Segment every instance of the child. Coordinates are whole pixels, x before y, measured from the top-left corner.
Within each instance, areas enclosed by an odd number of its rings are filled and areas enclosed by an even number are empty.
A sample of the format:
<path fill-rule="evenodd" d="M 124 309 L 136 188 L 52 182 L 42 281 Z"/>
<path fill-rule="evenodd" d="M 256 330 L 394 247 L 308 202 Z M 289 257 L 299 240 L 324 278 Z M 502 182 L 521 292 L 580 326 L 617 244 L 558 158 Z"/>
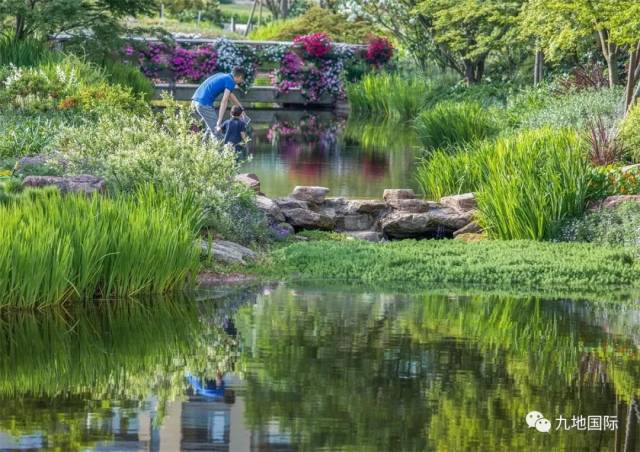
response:
<path fill-rule="evenodd" d="M 249 139 L 246 130 L 246 123 L 241 118 L 244 112 L 243 108 L 239 106 L 234 106 L 231 111 L 231 118 L 227 120 L 222 124 L 221 129 L 224 135 L 223 140 L 225 144 L 232 144 L 237 152 L 242 150 L 241 143 L 244 143 Z"/>

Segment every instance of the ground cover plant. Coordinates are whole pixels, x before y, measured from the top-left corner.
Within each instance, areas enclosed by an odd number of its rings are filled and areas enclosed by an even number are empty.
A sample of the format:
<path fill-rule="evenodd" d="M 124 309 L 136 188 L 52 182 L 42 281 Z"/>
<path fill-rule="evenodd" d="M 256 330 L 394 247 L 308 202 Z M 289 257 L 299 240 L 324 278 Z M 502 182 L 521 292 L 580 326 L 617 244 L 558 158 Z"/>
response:
<path fill-rule="evenodd" d="M 475 286 L 487 289 L 519 289 L 557 290 L 572 289 L 588 291 L 602 289 L 606 287 L 637 286 L 639 268 L 632 252 L 621 247 L 603 246 L 592 244 L 557 243 L 526 241 L 488 241 L 469 243 L 453 240 L 398 241 L 381 244 L 352 241 L 320 240 L 291 244 L 273 252 L 257 271 L 273 277 L 300 280 L 336 280 L 375 285 L 395 284 L 425 286 L 452 284 Z"/>

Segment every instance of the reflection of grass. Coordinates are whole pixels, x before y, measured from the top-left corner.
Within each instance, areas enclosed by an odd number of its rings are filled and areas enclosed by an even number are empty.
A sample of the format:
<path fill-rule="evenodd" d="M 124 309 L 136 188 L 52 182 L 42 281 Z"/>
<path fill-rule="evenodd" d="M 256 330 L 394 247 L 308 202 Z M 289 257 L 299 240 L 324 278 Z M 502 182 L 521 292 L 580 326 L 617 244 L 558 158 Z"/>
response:
<path fill-rule="evenodd" d="M 385 152 L 399 150 L 415 149 L 419 144 L 416 132 L 408 123 L 383 120 L 378 122 L 370 120 L 359 120 L 355 118 L 350 118 L 344 131 L 344 137 L 347 142 L 352 142 L 356 143 L 365 151 Z"/>

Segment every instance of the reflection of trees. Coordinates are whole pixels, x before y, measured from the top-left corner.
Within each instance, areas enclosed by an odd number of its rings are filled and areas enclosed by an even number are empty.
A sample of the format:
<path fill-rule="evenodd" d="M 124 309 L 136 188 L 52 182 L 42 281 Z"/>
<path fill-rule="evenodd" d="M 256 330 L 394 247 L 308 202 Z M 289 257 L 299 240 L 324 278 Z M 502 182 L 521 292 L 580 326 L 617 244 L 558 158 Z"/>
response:
<path fill-rule="evenodd" d="M 559 432 L 555 435 L 533 435 L 525 428 L 524 415 L 535 408 L 551 417 L 579 415 L 612 415 L 619 411 L 620 427 L 624 429 L 626 405 L 616 405 L 616 375 L 639 366 L 636 358 L 625 367 L 605 356 L 593 362 L 594 349 L 625 346 L 626 340 L 611 337 L 576 313 L 566 316 L 562 302 L 545 302 L 535 299 L 481 298 L 461 299 L 435 295 L 405 303 L 398 299 L 385 300 L 383 296 L 316 296 L 309 291 L 298 297 L 288 290 L 279 290 L 244 313 L 241 329 L 244 337 L 253 337 L 252 350 L 247 352 L 247 419 L 256 428 L 274 419 L 304 449 L 315 448 L 373 450 L 505 450 L 586 450 L 613 447 L 613 432 Z M 632 392 L 617 393 L 622 399 L 636 393 Z"/>
<path fill-rule="evenodd" d="M 155 300 L 151 303 L 131 301 L 74 307 L 70 312 L 46 311 L 39 313 L 5 313 L 0 320 L 0 429 L 16 436 L 30 432 L 45 432 L 48 446 L 68 450 L 109 438 L 112 432 L 91 427 L 92 438 L 86 438 L 87 412 L 97 421 L 112 418 L 115 412 L 124 424 L 153 395 L 156 402 L 157 418 L 161 420 L 167 402 L 183 395 L 186 389 L 185 371 L 212 378 L 217 370 L 227 371 L 235 367 L 236 341 L 222 331 L 222 319 L 237 309 L 238 299 L 246 301 L 253 293 L 230 294 L 214 303 L 209 299 L 196 304 L 191 300 Z"/>

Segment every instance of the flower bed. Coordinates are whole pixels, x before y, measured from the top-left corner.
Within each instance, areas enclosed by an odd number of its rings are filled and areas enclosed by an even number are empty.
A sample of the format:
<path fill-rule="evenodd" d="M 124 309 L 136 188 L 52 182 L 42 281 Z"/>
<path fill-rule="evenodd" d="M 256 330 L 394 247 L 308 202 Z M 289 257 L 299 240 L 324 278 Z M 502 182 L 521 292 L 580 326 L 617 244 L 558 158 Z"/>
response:
<path fill-rule="evenodd" d="M 393 47 L 386 38 L 372 38 L 366 50 L 355 52 L 352 46 L 333 43 L 324 32 L 295 37 L 293 45 L 274 44 L 255 51 L 251 48 L 226 39 L 219 39 L 210 44 L 189 47 L 177 44 L 171 41 L 134 41 L 125 46 L 123 53 L 126 60 L 137 65 L 146 76 L 157 82 L 170 81 L 181 83 L 199 83 L 214 72 L 230 72 L 234 67 L 239 66 L 244 68 L 248 75 L 243 87 L 245 91 L 254 80 L 258 63 L 275 67 L 271 74 L 272 85 L 282 93 L 294 89 L 300 89 L 304 97 L 311 102 L 315 102 L 326 94 L 338 97 L 344 94 L 343 83 L 345 68 L 359 64 L 372 68 L 381 68 L 388 64 L 393 55 Z"/>

